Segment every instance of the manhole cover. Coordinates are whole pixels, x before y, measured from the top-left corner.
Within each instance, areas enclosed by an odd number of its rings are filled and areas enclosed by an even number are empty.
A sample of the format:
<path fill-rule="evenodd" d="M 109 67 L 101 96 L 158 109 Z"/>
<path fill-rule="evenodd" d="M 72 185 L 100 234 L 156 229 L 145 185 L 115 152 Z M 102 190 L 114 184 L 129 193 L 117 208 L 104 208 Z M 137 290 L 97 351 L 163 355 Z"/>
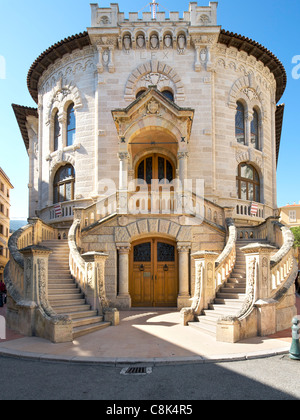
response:
<path fill-rule="evenodd" d="M 121 370 L 121 374 L 124 375 L 144 375 L 151 374 L 152 372 L 152 367 L 126 367 Z"/>

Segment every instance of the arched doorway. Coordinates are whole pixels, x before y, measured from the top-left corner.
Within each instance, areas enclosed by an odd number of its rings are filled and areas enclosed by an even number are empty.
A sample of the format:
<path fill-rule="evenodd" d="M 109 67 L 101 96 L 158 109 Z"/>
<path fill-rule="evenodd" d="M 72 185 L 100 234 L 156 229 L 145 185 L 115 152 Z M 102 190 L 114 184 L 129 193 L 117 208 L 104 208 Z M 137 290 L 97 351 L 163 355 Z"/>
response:
<path fill-rule="evenodd" d="M 134 242 L 131 249 L 130 262 L 129 290 L 133 307 L 177 307 L 178 287 L 178 264 L 176 242 L 169 240 L 155 237 L 155 238 L 142 239 Z"/>

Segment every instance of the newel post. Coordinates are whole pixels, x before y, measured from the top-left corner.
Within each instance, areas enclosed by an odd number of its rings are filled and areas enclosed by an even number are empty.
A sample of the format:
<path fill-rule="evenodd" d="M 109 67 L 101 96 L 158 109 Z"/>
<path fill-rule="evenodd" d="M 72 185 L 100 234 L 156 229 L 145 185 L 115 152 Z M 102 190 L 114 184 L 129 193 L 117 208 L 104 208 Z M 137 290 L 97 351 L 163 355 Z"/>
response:
<path fill-rule="evenodd" d="M 19 317 L 19 329 L 20 333 L 29 336 L 35 335 L 36 322 L 36 310 L 40 307 L 42 298 L 46 303 L 48 300 L 48 260 L 49 256 L 52 252 L 51 250 L 42 246 L 34 245 L 21 249 L 20 252 L 24 258 L 24 277 L 23 300 L 19 304 L 19 310 L 21 313 Z"/>
<path fill-rule="evenodd" d="M 200 251 L 192 254 L 192 257 L 195 261 L 195 287 L 194 296 L 192 300 L 192 304 L 190 308 L 183 308 L 181 311 L 181 315 L 183 319 L 183 325 L 188 325 L 188 322 L 194 321 L 197 316 L 201 315 L 202 311 L 208 308 L 208 306 L 215 297 L 216 288 L 215 273 L 215 263 L 219 254 L 211 251 Z"/>
<path fill-rule="evenodd" d="M 271 262 L 271 256 L 276 252 L 276 248 L 268 244 L 254 243 L 241 248 L 244 253 L 246 258 L 247 278 L 247 287 L 246 292 L 248 299 L 252 299 L 254 305 L 257 309 L 257 331 L 259 336 L 265 336 L 273 334 L 276 332 L 276 302 L 271 297 L 272 288 L 271 269 L 270 260 Z"/>
<path fill-rule="evenodd" d="M 114 308 L 109 308 L 108 300 L 107 300 L 105 288 L 105 263 L 108 257 L 108 254 L 101 252 L 89 252 L 81 255 L 85 262 L 86 274 L 86 280 L 87 282 L 85 290 L 86 299 L 93 309 L 98 311 L 99 314 L 103 314 L 105 321 L 111 322 L 113 326 L 119 324 L 119 312 Z"/>

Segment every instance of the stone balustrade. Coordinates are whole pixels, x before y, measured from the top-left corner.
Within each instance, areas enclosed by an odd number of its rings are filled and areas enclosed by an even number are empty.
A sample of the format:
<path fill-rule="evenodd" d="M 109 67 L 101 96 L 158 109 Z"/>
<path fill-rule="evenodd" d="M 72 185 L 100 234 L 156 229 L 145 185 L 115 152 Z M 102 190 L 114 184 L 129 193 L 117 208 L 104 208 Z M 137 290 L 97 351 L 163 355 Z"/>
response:
<path fill-rule="evenodd" d="M 48 260 L 51 250 L 38 244 L 45 240 L 56 238 L 58 234 L 57 230 L 49 226 L 37 218 L 31 218 L 29 224 L 15 232 L 9 240 L 10 260 L 5 269 L 5 283 L 8 291 L 7 314 L 6 318 L 8 327 L 28 336 L 38 336 L 54 342 L 61 342 L 72 341 L 72 329 L 71 320 L 67 317 L 55 313 L 51 307 L 48 300 Z"/>

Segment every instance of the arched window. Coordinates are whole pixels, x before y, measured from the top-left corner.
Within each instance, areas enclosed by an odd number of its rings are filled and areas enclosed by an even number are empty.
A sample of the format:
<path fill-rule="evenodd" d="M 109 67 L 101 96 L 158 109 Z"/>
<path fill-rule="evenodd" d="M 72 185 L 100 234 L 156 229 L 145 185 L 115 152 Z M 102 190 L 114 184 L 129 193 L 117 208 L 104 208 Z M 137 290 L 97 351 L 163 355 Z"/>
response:
<path fill-rule="evenodd" d="M 168 90 L 163 90 L 162 93 L 166 98 L 174 102 L 174 96 L 172 92 Z"/>
<path fill-rule="evenodd" d="M 138 99 L 145 91 L 146 93 L 146 89 L 141 89 L 143 90 L 138 91 L 136 95 L 136 99 Z"/>
<path fill-rule="evenodd" d="M 136 175 L 137 179 L 144 180 L 149 185 L 151 185 L 152 178 L 161 182 L 164 180 L 170 182 L 174 179 L 175 173 L 173 165 L 170 160 L 160 155 L 155 154 L 145 158 L 141 161 L 137 167 L 137 171 Z"/>
<path fill-rule="evenodd" d="M 235 131 L 236 139 L 238 143 L 245 144 L 245 111 L 244 106 L 241 102 L 237 102 L 237 108 L 235 120 Z"/>
<path fill-rule="evenodd" d="M 238 198 L 243 200 L 250 201 L 260 202 L 260 181 L 258 173 L 254 167 L 245 163 L 241 163 L 238 167 L 238 171 L 236 180 L 237 186 L 237 190 Z"/>
<path fill-rule="evenodd" d="M 62 202 L 74 200 L 75 175 L 75 171 L 72 165 L 68 164 L 58 169 L 54 179 L 53 190 L 54 194 L 53 199 L 53 204 L 57 203 Z"/>
<path fill-rule="evenodd" d="M 255 110 L 253 110 L 253 119 L 251 123 L 251 142 L 254 146 L 255 148 L 259 150 L 260 145 L 259 144 L 259 116 L 257 111 Z"/>
<path fill-rule="evenodd" d="M 60 127 L 60 125 L 58 117 L 58 111 L 57 111 L 54 117 L 54 136 L 53 147 L 53 151 L 57 151 L 58 149 L 59 142 L 59 138 L 61 134 Z"/>
<path fill-rule="evenodd" d="M 74 104 L 70 104 L 67 110 L 67 146 L 69 146 L 73 145 L 75 141 L 76 125 L 76 121 L 74 108 Z"/>

